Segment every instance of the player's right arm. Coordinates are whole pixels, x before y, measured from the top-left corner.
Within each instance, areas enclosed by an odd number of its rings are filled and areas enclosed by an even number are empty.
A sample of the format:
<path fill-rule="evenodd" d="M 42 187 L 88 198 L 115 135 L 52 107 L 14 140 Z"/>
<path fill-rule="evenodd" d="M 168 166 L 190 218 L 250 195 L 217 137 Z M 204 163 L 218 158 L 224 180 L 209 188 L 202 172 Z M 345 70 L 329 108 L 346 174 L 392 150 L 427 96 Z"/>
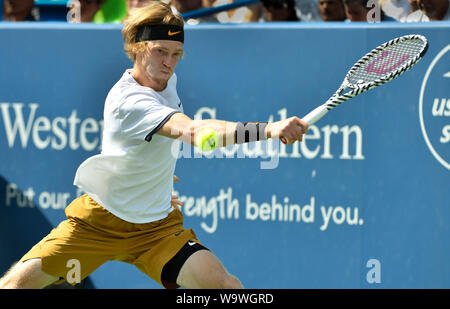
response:
<path fill-rule="evenodd" d="M 239 134 L 240 127 L 238 122 L 233 122 L 214 119 L 194 120 L 182 113 L 174 113 L 156 133 L 160 135 L 175 139 L 179 139 L 184 142 L 194 145 L 195 138 L 195 134 L 204 129 L 211 129 L 215 130 L 219 137 L 219 147 L 231 145 L 238 143 L 236 139 L 236 132 Z M 293 117 L 276 122 L 266 123 L 263 136 L 259 136 L 259 140 L 264 140 L 269 138 L 278 139 L 280 135 L 287 137 L 291 144 L 297 140 L 302 141 L 303 135 L 307 132 L 308 124 L 297 117 Z"/>

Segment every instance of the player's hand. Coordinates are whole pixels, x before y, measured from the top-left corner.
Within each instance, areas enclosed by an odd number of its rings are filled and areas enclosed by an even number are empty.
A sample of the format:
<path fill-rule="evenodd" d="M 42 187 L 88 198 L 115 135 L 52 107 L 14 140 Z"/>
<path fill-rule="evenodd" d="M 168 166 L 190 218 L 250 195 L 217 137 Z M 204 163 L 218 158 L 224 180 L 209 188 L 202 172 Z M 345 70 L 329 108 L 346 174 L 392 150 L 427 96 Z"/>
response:
<path fill-rule="evenodd" d="M 184 203 L 180 201 L 176 195 L 172 195 L 171 198 L 171 206 L 176 209 L 180 210 L 179 206 L 180 207 L 184 206 Z M 175 174 L 173 177 L 173 182 L 175 183 L 179 181 L 179 179 Z"/>
<path fill-rule="evenodd" d="M 184 203 L 182 202 L 178 199 L 179 197 L 175 195 L 172 195 L 171 201 L 170 203 L 172 207 L 178 210 L 180 210 L 180 207 L 184 206 Z"/>
<path fill-rule="evenodd" d="M 274 139 L 278 138 L 282 136 L 287 140 L 289 145 L 293 144 L 296 140 L 301 141 L 303 140 L 303 134 L 306 134 L 308 129 L 308 124 L 300 118 L 294 116 L 290 118 L 276 122 L 270 123 L 266 126 L 266 134 L 268 138 L 272 138 Z"/>

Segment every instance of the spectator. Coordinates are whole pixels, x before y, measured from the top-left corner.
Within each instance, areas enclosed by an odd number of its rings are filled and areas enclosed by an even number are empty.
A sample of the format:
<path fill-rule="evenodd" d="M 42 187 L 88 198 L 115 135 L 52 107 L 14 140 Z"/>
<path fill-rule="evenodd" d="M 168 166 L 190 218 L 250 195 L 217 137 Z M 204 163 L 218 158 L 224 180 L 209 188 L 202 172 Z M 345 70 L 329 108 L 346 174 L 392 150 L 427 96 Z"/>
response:
<path fill-rule="evenodd" d="M 255 6 L 246 7 L 248 6 L 243 6 L 238 8 L 226 11 L 220 12 L 216 14 L 217 20 L 221 23 L 238 23 L 245 22 L 258 21 L 261 15 L 262 9 Z M 219 6 L 233 3 L 235 0 L 216 0 L 211 6 Z"/>
<path fill-rule="evenodd" d="M 411 8 L 411 12 L 414 12 L 418 10 L 419 9 L 419 5 L 418 0 L 408 0 L 409 5 Z"/>
<path fill-rule="evenodd" d="M 264 8 L 261 2 L 256 2 L 258 3 L 252 4 L 247 6 L 248 10 L 248 12 L 246 16 L 246 22 L 256 22 L 261 21 L 262 17 L 264 13 Z"/>
<path fill-rule="evenodd" d="M 393 18 L 398 21 L 404 21 L 409 14 L 414 11 L 418 9 L 417 2 L 416 0 L 380 0 L 379 3 L 385 15 Z"/>
<path fill-rule="evenodd" d="M 415 12 L 413 11 L 419 10 L 418 0 L 408 0 L 408 2 L 410 6 L 411 9 L 410 10 L 411 12 Z"/>
<path fill-rule="evenodd" d="M 300 19 L 302 21 L 312 22 L 313 21 L 322 21 L 319 11 L 319 7 L 318 2 L 317 0 L 296 0 L 296 7 L 297 15 Z"/>
<path fill-rule="evenodd" d="M 385 15 L 379 6 L 378 2 L 373 2 L 373 6 L 368 0 L 343 0 L 344 3 L 345 13 L 348 21 L 353 22 L 369 22 L 392 21 L 396 20 Z"/>
<path fill-rule="evenodd" d="M 342 0 L 318 0 L 320 14 L 323 21 L 343 21 L 346 19 L 344 7 Z"/>
<path fill-rule="evenodd" d="M 34 0 L 4 0 L 4 20 L 13 21 L 11 22 L 24 21 L 30 19 L 31 21 L 30 14 L 32 9 L 34 5 Z"/>
<path fill-rule="evenodd" d="M 112 1 L 116 1 L 115 5 L 119 7 L 114 7 L 108 8 L 108 11 L 116 12 L 117 13 L 121 10 L 120 6 L 124 5 L 123 4 L 122 1 L 125 3 L 125 8 L 126 14 L 125 12 L 124 16 L 120 16 L 121 22 L 125 22 L 129 16 L 135 9 L 143 7 L 149 4 L 152 0 L 111 0 L 107 0 L 106 4 L 108 4 Z M 106 6 L 102 6 L 102 10 L 105 10 Z M 121 15 L 123 14 L 118 14 Z"/>
<path fill-rule="evenodd" d="M 126 0 L 127 6 L 129 8 L 140 8 L 145 6 L 149 4 L 153 0 Z"/>
<path fill-rule="evenodd" d="M 75 1 L 72 1 L 71 6 L 72 4 L 71 11 L 78 11 L 73 14 L 73 19 L 70 21 L 76 23 L 82 22 L 80 23 L 87 22 L 94 22 L 94 18 L 98 11 L 100 11 L 102 4 L 107 0 L 79 0 Z"/>
<path fill-rule="evenodd" d="M 407 16 L 406 21 L 408 22 L 417 22 L 440 21 L 446 21 L 450 20 L 450 15 L 449 0 L 417 0 L 417 2 L 419 9 L 412 13 Z"/>
<path fill-rule="evenodd" d="M 203 1 L 201 0 L 171 0 L 170 3 L 171 6 L 178 14 L 182 14 L 188 12 L 200 9 L 203 7 Z"/>
<path fill-rule="evenodd" d="M 170 0 L 169 3 L 172 9 L 175 14 L 181 14 L 201 9 L 207 7 L 211 6 L 211 0 Z M 191 18 L 186 21 L 187 24 L 197 24 L 200 22 L 217 22 L 217 18 L 213 15 L 203 17 L 199 18 Z"/>
<path fill-rule="evenodd" d="M 297 12 L 295 6 L 295 0 L 262 0 L 263 6 L 264 6 L 265 20 L 270 22 L 291 21 L 300 21 L 297 15 Z"/>
<path fill-rule="evenodd" d="M 140 4 L 145 5 L 145 1 L 141 1 L 137 0 L 136 1 L 120 0 L 105 0 L 103 1 L 97 1 L 101 3 L 101 8 L 96 12 L 94 17 L 93 22 L 98 23 L 120 23 L 124 21 L 127 17 L 129 10 L 132 10 L 134 6 Z M 129 6 L 129 2 L 133 2 Z M 150 1 L 146 1 L 147 4 Z"/>
<path fill-rule="evenodd" d="M 128 13 L 129 14 L 136 8 L 140 8 L 145 6 L 149 4 L 152 1 L 150 0 L 126 0 L 126 4 Z"/>

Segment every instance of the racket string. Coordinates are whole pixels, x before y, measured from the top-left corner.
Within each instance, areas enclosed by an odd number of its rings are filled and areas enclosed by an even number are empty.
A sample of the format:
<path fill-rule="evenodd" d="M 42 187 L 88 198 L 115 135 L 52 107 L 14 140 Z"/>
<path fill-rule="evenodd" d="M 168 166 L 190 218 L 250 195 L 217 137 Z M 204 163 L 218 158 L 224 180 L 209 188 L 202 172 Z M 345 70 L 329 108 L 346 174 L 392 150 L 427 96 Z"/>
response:
<path fill-rule="evenodd" d="M 394 75 L 396 71 L 400 72 L 404 72 L 404 69 L 409 67 L 418 60 L 421 53 L 426 45 L 426 42 L 419 38 L 413 38 L 415 39 L 399 40 L 395 40 L 386 46 L 374 50 L 362 58 L 350 71 L 347 77 L 349 83 L 358 87 L 359 84 L 369 83 L 388 78 L 390 74 Z"/>

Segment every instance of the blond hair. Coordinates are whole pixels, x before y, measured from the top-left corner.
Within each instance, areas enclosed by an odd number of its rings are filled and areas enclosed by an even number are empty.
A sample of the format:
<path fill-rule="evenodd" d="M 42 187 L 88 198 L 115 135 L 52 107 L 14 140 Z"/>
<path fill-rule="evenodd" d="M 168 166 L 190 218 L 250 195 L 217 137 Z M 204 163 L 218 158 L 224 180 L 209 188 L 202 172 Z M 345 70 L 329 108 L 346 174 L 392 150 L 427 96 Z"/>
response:
<path fill-rule="evenodd" d="M 160 1 L 152 1 L 150 4 L 144 7 L 135 9 L 125 22 L 122 32 L 124 43 L 124 49 L 128 56 L 133 62 L 136 61 L 136 54 L 145 51 L 148 42 L 135 42 L 138 28 L 142 25 L 163 24 L 168 24 L 184 27 L 184 21 L 182 17 L 173 13 L 170 5 Z"/>

